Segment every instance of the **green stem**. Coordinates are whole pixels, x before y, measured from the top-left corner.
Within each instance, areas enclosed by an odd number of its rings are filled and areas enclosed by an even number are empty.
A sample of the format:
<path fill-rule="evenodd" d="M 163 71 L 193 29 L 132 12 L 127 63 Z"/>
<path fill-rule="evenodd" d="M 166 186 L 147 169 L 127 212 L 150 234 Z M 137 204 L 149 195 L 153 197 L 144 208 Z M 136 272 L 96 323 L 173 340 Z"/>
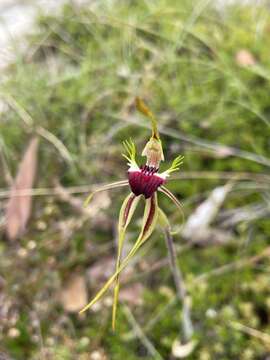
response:
<path fill-rule="evenodd" d="M 191 319 L 191 311 L 190 304 L 188 300 L 186 288 L 180 268 L 177 265 L 177 255 L 170 229 L 167 226 L 164 230 L 164 234 L 168 251 L 169 260 L 172 273 L 176 289 L 177 296 L 181 303 L 183 307 L 182 316 L 182 326 L 183 338 L 184 342 L 190 341 L 194 333 L 193 325 Z"/>

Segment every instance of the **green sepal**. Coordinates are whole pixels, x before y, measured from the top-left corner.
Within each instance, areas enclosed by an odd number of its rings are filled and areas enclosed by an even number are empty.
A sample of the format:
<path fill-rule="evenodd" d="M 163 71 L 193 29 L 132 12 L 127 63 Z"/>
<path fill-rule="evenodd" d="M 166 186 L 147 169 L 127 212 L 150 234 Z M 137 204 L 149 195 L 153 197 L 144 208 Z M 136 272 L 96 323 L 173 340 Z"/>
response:
<path fill-rule="evenodd" d="M 117 270 L 115 272 L 107 281 L 103 287 L 99 291 L 91 301 L 91 302 L 84 307 L 80 312 L 81 313 L 87 310 L 99 300 L 105 293 L 117 278 L 118 276 L 125 268 L 140 248 L 150 236 L 155 228 L 157 221 L 158 215 L 158 211 L 157 194 L 155 193 L 152 197 L 146 200 L 146 204 L 143 219 L 140 235 L 132 248 Z"/>
<path fill-rule="evenodd" d="M 118 181 L 113 183 L 107 184 L 90 193 L 84 202 L 84 207 L 88 206 L 94 195 L 99 192 L 109 190 L 120 187 L 124 186 L 128 186 L 129 185 L 128 180 L 121 180 L 123 181 Z"/>
<path fill-rule="evenodd" d="M 130 222 L 140 200 L 141 196 L 136 196 L 132 193 L 126 197 L 123 203 L 119 213 L 118 232 L 118 249 L 116 265 L 116 271 L 118 271 L 121 263 L 121 259 L 124 240 L 127 228 Z M 114 296 L 112 316 L 112 329 L 115 330 L 116 320 L 116 316 L 120 285 L 119 278 L 119 274 L 116 278 L 116 284 L 114 290 Z"/>

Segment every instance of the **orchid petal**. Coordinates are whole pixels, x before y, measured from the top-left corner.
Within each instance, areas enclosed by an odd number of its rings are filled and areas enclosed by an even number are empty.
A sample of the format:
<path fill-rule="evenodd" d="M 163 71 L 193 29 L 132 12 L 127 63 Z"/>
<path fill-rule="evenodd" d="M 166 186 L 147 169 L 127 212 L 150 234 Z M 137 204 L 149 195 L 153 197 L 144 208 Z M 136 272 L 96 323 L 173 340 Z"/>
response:
<path fill-rule="evenodd" d="M 129 184 L 128 180 L 121 180 L 123 181 L 118 181 L 113 183 L 107 184 L 90 193 L 86 200 L 85 199 L 84 206 L 86 207 L 92 199 L 93 196 L 97 193 L 103 191 L 109 190 L 120 187 L 124 186 L 128 186 Z"/>
<path fill-rule="evenodd" d="M 132 248 L 117 270 L 115 272 L 108 280 L 102 288 L 91 301 L 91 302 L 84 307 L 80 312 L 81 313 L 87 310 L 101 298 L 117 278 L 117 277 L 125 268 L 129 262 L 139 249 L 151 235 L 155 227 L 157 221 L 158 215 L 158 210 L 157 197 L 156 192 L 152 197 L 146 200 L 146 204 L 143 219 L 142 227 L 141 232 L 137 240 Z"/>
<path fill-rule="evenodd" d="M 173 161 L 169 169 L 168 169 L 162 173 L 161 172 L 161 176 L 165 177 L 169 176 L 172 172 L 178 171 L 180 168 L 180 166 L 183 162 L 184 156 L 182 156 L 180 155 L 176 157 Z"/>
<path fill-rule="evenodd" d="M 128 165 L 133 168 L 138 169 L 140 169 L 139 168 L 136 161 L 136 147 L 132 139 L 128 140 L 125 140 L 123 143 L 124 148 L 126 152 L 126 154 L 122 154 L 123 157 L 127 160 L 128 160 Z"/>
<path fill-rule="evenodd" d="M 137 196 L 132 193 L 127 196 L 122 205 L 119 216 L 118 232 L 119 236 L 118 245 L 118 250 L 116 266 L 116 271 L 118 271 L 121 263 L 121 259 L 124 240 L 127 227 L 130 222 L 139 202 L 141 196 Z M 116 319 L 116 315 L 118 299 L 120 285 L 119 280 L 119 274 L 116 279 L 116 284 L 114 290 L 113 312 L 112 315 L 112 327 L 114 331 L 115 329 Z"/>
<path fill-rule="evenodd" d="M 127 158 L 131 160 L 135 160 L 136 152 L 136 147 L 132 139 L 131 138 L 128 140 L 123 141 L 123 145 L 127 153 Z"/>

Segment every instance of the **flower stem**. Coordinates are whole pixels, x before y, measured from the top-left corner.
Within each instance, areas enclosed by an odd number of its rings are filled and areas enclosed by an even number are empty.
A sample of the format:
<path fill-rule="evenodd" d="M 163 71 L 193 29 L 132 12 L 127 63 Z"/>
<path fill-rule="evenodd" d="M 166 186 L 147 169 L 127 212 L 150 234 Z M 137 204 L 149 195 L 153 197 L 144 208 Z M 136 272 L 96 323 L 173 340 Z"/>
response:
<path fill-rule="evenodd" d="M 190 341 L 193 335 L 194 331 L 192 322 L 191 317 L 191 310 L 190 305 L 187 294 L 186 288 L 181 271 L 181 270 L 177 265 L 177 256 L 176 251 L 171 233 L 169 228 L 164 228 L 164 234 L 168 251 L 168 255 L 171 269 L 176 289 L 177 296 L 183 307 L 182 314 L 182 322 L 181 327 L 182 325 L 183 338 L 184 342 Z"/>

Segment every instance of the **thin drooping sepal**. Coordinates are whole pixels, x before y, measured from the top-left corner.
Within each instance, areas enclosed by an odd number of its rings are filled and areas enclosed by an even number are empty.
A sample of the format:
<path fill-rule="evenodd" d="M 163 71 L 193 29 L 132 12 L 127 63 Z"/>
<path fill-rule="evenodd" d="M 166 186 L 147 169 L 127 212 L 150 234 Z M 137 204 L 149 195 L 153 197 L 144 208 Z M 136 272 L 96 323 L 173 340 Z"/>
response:
<path fill-rule="evenodd" d="M 171 199 L 179 210 L 181 214 L 184 223 L 184 218 L 185 220 L 182 204 L 180 202 L 171 191 L 170 191 L 163 185 L 161 186 L 160 186 L 158 190 L 166 195 Z"/>
<path fill-rule="evenodd" d="M 92 198 L 95 194 L 99 192 L 108 190 L 124 186 L 128 186 L 129 185 L 128 180 L 121 180 L 123 181 L 119 181 L 102 186 L 91 193 L 89 195 L 87 198 L 84 203 L 84 206 L 87 206 L 92 199 Z"/>
<path fill-rule="evenodd" d="M 156 225 L 158 214 L 157 194 L 155 193 L 152 197 L 146 200 L 146 204 L 144 213 L 142 226 L 140 234 L 137 240 L 132 248 L 117 270 L 115 272 L 108 280 L 102 288 L 91 301 L 91 302 L 84 307 L 80 312 L 81 313 L 87 310 L 101 298 L 113 283 L 117 277 L 123 270 L 127 266 L 129 262 L 139 249 L 151 235 Z"/>
<path fill-rule="evenodd" d="M 119 216 L 118 231 L 118 249 L 116 267 L 117 272 L 121 263 L 121 259 L 124 240 L 127 227 L 130 222 L 135 211 L 141 196 L 137 196 L 132 193 L 127 196 L 122 205 Z M 112 329 L 115 330 L 116 320 L 116 315 L 120 285 L 119 280 L 119 274 L 116 278 L 116 284 L 114 290 L 114 296 L 112 316 Z"/>

